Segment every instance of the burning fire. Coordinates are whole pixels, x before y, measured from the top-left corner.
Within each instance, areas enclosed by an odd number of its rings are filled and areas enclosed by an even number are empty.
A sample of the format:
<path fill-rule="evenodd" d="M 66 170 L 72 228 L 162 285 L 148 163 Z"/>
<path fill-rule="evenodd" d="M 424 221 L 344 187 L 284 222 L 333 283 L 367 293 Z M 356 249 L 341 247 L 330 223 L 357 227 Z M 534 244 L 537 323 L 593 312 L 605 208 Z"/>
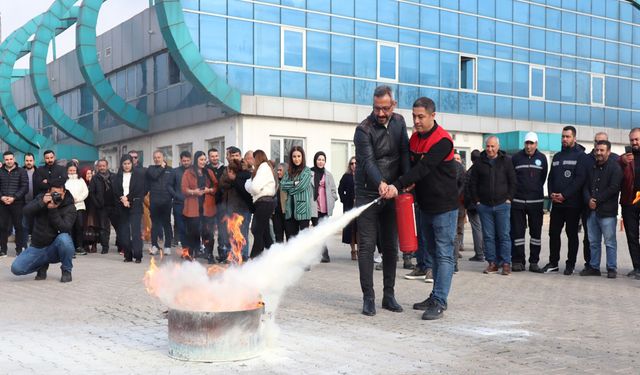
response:
<path fill-rule="evenodd" d="M 242 234 L 241 229 L 242 224 L 244 220 L 244 217 L 235 213 L 231 217 L 225 216 L 223 220 L 227 223 L 227 230 L 229 234 L 230 243 L 232 248 L 228 255 L 227 260 L 230 263 L 234 263 L 240 265 L 243 263 L 242 252 L 243 247 L 246 245 L 246 240 Z"/>
<path fill-rule="evenodd" d="M 181 258 L 192 262 L 164 262 L 160 268 L 156 264 L 155 259 L 151 258 L 149 269 L 145 273 L 144 281 L 145 287 L 148 293 L 160 299 L 171 308 L 190 311 L 204 311 L 215 312 L 248 310 L 257 308 L 264 305 L 260 293 L 248 285 L 247 281 L 240 277 L 241 267 L 229 267 L 229 265 L 240 266 L 243 262 L 242 249 L 246 245 L 246 240 L 242 234 L 241 229 L 244 218 L 240 215 L 234 214 L 230 217 L 225 217 L 227 228 L 232 249 L 227 257 L 228 265 L 214 265 L 206 268 L 190 256 L 188 247 L 181 250 Z"/>

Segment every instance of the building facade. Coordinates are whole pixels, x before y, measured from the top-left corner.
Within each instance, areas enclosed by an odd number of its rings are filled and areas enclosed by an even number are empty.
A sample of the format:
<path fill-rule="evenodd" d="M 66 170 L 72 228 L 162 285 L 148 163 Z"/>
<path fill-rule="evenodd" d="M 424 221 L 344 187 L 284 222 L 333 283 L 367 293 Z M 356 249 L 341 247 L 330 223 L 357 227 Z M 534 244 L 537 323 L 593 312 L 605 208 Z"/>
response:
<path fill-rule="evenodd" d="M 466 159 L 473 148 L 481 148 L 484 135 L 498 134 L 504 149 L 515 151 L 522 146 L 523 134 L 531 130 L 539 132 L 540 148 L 550 154 L 560 148 L 560 131 L 566 124 L 578 127 L 578 139 L 590 150 L 594 132 L 607 131 L 618 152 L 626 142 L 628 131 L 640 123 L 640 10 L 629 0 L 319 0 L 185 0 L 157 1 L 155 5 L 93 40 L 94 50 L 90 50 L 91 34 L 77 33 L 78 49 L 49 63 L 45 72 L 54 101 L 66 116 L 57 116 L 52 104 L 34 93 L 38 59 L 22 79 L 14 71 L 11 95 L 19 114 L 33 131 L 25 131 L 4 107 L 6 102 L 0 83 L 0 102 L 8 131 L 22 140 L 36 134 L 53 145 L 107 157 L 113 162 L 123 153 L 134 148 L 146 155 L 159 148 L 172 160 L 182 151 L 235 145 L 244 150 L 263 148 L 275 161 L 285 161 L 289 146 L 300 143 L 310 155 L 321 150 L 327 152 L 330 168 L 337 174 L 345 169 L 349 157 L 354 154 L 352 139 L 355 125 L 370 113 L 373 89 L 381 83 L 393 87 L 399 109 L 410 125 L 412 101 L 423 95 L 436 101 L 439 121 L 453 134 L 456 146 Z M 84 0 L 77 16 L 61 15 L 58 22 L 78 22 L 80 31 L 93 23 L 84 7 L 100 8 L 96 1 Z M 83 134 L 70 131 L 74 123 L 86 130 Z M 73 13 L 73 1 L 59 0 L 55 3 L 71 3 L 65 9 Z M 34 147 L 43 144 L 30 138 L 26 143 Z M 6 80 L 7 70 L 0 70 L 1 79 Z M 2 56 L 9 53 L 5 40 Z M 11 138 L 6 147 L 17 147 Z M 34 35 L 42 35 L 40 24 Z M 94 74 L 97 67 L 105 75 Z"/>

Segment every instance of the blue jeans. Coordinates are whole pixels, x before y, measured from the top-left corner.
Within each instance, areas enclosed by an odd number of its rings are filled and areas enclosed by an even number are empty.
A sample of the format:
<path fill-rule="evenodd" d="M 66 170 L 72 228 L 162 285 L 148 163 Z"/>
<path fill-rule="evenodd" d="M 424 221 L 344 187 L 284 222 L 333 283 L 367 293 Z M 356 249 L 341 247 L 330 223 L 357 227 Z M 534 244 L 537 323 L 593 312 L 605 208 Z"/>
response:
<path fill-rule="evenodd" d="M 422 230 L 425 234 L 426 246 L 430 250 L 433 255 L 433 267 L 432 267 L 434 282 L 433 289 L 431 293 L 431 297 L 443 305 L 446 305 L 455 266 L 454 251 L 454 243 L 456 235 L 456 228 L 458 213 L 457 208 L 448 212 L 437 214 L 427 213 L 424 211 L 420 211 L 420 222 Z"/>
<path fill-rule="evenodd" d="M 62 263 L 61 268 L 64 271 L 71 271 L 73 267 L 72 260 L 75 250 L 73 240 L 68 233 L 60 233 L 49 246 L 42 248 L 29 247 L 20 254 L 13 262 L 11 268 L 11 272 L 16 275 L 26 275 L 35 272 L 41 267 L 48 264 L 57 263 Z"/>
<path fill-rule="evenodd" d="M 480 217 L 482 227 L 484 246 L 485 259 L 490 263 L 495 263 L 499 266 L 511 263 L 510 217 L 511 204 L 504 203 L 494 206 L 489 206 L 482 204 L 477 205 L 477 211 Z"/>
<path fill-rule="evenodd" d="M 420 209 L 416 208 L 415 212 L 416 218 L 418 248 L 415 254 L 416 260 L 416 268 L 422 271 L 426 271 L 426 269 L 433 268 L 433 258 L 427 247 L 426 230 L 422 223 Z"/>
<path fill-rule="evenodd" d="M 591 267 L 598 270 L 600 269 L 602 242 L 603 236 L 606 250 L 606 264 L 607 270 L 617 270 L 617 260 L 616 217 L 598 217 L 595 212 L 590 212 L 587 222 L 587 228 L 590 246 L 591 257 L 590 264 Z"/>

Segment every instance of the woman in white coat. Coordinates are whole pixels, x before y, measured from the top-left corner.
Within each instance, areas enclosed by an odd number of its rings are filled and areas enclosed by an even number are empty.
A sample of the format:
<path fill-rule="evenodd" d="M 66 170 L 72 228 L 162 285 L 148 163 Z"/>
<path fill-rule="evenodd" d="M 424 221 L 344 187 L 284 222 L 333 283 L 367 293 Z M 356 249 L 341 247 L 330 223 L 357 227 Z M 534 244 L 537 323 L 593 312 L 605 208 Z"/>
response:
<path fill-rule="evenodd" d="M 312 225 L 317 226 L 320 219 L 331 216 L 337 199 L 338 199 L 335 181 L 331 173 L 325 168 L 326 160 L 326 154 L 320 150 L 314 156 L 314 167 L 311 168 L 313 175 L 313 199 L 312 212 L 316 213 L 312 217 Z M 321 261 L 323 263 L 329 263 L 330 259 L 328 249 L 325 245 Z"/>
<path fill-rule="evenodd" d="M 77 213 L 72 235 L 77 255 L 86 255 L 87 251 L 83 248 L 84 242 L 84 223 L 86 216 L 86 206 L 84 202 L 87 198 L 89 193 L 87 185 L 85 181 L 78 176 L 78 166 L 74 163 L 69 163 L 67 166 L 67 172 L 68 178 L 65 184 L 65 188 L 73 196 Z"/>
<path fill-rule="evenodd" d="M 260 255 L 265 248 L 269 248 L 273 243 L 269 227 L 269 221 L 273 213 L 276 206 L 276 198 L 275 200 L 277 178 L 273 167 L 267 157 L 265 152 L 261 150 L 256 150 L 253 154 L 254 160 L 254 167 L 252 177 L 245 182 L 245 190 L 251 194 L 255 209 L 252 222 L 252 233 L 254 237 L 254 241 L 249 258 L 254 258 Z"/>

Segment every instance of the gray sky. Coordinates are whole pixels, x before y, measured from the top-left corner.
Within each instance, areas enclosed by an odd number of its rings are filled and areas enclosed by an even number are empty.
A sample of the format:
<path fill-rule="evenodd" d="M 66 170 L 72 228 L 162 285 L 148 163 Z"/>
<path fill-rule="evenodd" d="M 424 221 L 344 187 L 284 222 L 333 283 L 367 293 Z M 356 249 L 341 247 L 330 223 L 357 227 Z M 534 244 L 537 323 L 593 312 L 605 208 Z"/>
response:
<path fill-rule="evenodd" d="M 20 27 L 39 14 L 45 12 L 53 2 L 53 0 L 0 0 L 0 12 L 2 16 L 2 39 L 6 38 L 11 32 Z M 148 6 L 148 0 L 108 0 L 103 4 L 99 15 L 97 29 L 98 35 L 138 13 Z M 73 49 L 75 44 L 75 26 L 60 34 L 56 41 L 57 52 L 59 56 Z M 28 55 L 24 58 L 19 60 L 15 67 L 18 68 L 28 68 Z"/>

